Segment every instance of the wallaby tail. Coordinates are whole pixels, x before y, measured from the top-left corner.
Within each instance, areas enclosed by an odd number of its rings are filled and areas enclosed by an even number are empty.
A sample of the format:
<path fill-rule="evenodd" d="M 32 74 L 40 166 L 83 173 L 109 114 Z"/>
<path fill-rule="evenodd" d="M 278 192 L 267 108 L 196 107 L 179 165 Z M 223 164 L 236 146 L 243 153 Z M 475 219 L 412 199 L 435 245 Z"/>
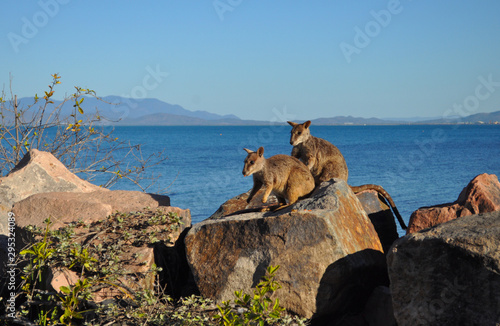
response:
<path fill-rule="evenodd" d="M 365 184 L 367 185 L 355 186 L 350 186 L 351 188 L 354 193 L 358 193 L 367 190 L 374 190 L 378 192 L 390 205 L 389 205 L 394 213 L 402 229 L 405 230 L 407 228 L 392 198 L 385 189 L 381 186 L 373 184 Z"/>

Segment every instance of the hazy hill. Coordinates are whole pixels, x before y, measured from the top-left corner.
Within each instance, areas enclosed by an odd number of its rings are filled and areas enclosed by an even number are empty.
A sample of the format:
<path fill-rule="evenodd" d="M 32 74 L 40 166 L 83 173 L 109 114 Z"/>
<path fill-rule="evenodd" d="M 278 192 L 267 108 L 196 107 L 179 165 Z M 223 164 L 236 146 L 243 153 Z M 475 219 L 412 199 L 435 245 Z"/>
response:
<path fill-rule="evenodd" d="M 113 106 L 109 105 L 105 108 L 109 110 L 113 109 L 116 111 L 129 112 L 127 118 L 136 118 L 154 114 L 169 114 L 197 118 L 205 120 L 232 119 L 240 119 L 234 115 L 222 115 L 211 113 L 207 111 L 191 111 L 186 109 L 179 105 L 175 105 L 164 102 L 157 99 L 143 99 L 139 100 L 131 99 L 115 96 L 108 96 L 103 98 L 104 101 L 114 104 Z M 98 106 L 100 101 L 92 99 Z M 99 108 L 103 107 L 101 104 Z"/>
<path fill-rule="evenodd" d="M 500 111 L 497 111 L 489 113 L 479 113 L 471 115 L 464 117 L 455 117 L 447 119 L 440 119 L 426 120 L 417 122 L 417 123 L 434 124 L 438 124 L 461 123 L 489 123 L 500 122 Z"/>
<path fill-rule="evenodd" d="M 214 125 L 230 125 L 234 126 L 241 125 L 265 125 L 270 123 L 266 121 L 244 120 L 237 118 L 231 118 L 213 119 L 209 120 L 196 117 L 182 115 L 178 115 L 166 113 L 158 113 L 142 116 L 135 119 L 127 118 L 123 119 L 118 125 L 127 125 L 162 126 L 160 125 L 169 126 L 191 126 Z"/>
<path fill-rule="evenodd" d="M 398 124 L 402 124 L 407 122 L 400 121 L 388 120 L 384 120 L 376 118 L 366 118 L 347 116 L 338 116 L 330 118 L 319 118 L 310 121 L 315 125 L 373 125 L 381 125 Z"/>
<path fill-rule="evenodd" d="M 224 119 L 239 120 L 241 119 L 234 115 L 221 115 L 212 113 L 205 111 L 192 111 L 185 109 L 179 105 L 175 105 L 164 102 L 157 99 L 133 99 L 116 96 L 106 96 L 99 100 L 92 97 L 85 97 L 82 107 L 86 113 L 91 114 L 95 113 L 97 109 L 101 115 L 114 121 L 130 121 L 150 115 L 159 114 L 171 114 L 173 120 L 168 124 L 176 124 L 177 118 L 180 124 L 184 121 L 191 121 L 188 119 L 184 117 L 194 118 L 193 121 L 198 121 L 195 119 L 200 119 L 204 121 L 220 120 Z M 63 106 L 62 111 L 62 115 L 68 115 L 72 112 L 74 102 L 66 102 Z M 27 106 L 33 104 L 33 98 L 22 98 L 18 100 L 19 106 Z M 54 104 L 58 106 L 62 102 L 54 100 Z M 39 104 L 43 104 L 44 100 L 39 100 Z M 153 120 L 150 116 L 149 120 Z"/>
<path fill-rule="evenodd" d="M 133 99 L 116 96 L 105 96 L 102 101 L 87 96 L 82 104 L 86 114 L 93 114 L 98 110 L 100 115 L 109 119 L 117 125 L 269 125 L 270 121 L 243 120 L 235 115 L 220 115 L 205 111 L 190 111 L 179 105 L 170 104 L 156 99 Z M 343 116 L 320 118 L 312 120 L 313 125 L 384 125 L 407 124 L 439 124 L 462 123 L 488 123 L 500 121 L 500 111 L 489 113 L 478 113 L 463 118 L 457 117 L 445 119 L 440 118 L 419 120 L 415 119 L 386 119 Z M 62 110 L 62 115 L 69 115 L 73 109 L 73 102 L 66 102 Z M 18 101 L 20 107 L 26 107 L 33 104 L 33 98 L 23 98 Z M 55 105 L 59 105 L 61 101 L 54 101 Z M 38 104 L 43 104 L 44 100 L 40 100 Z"/>

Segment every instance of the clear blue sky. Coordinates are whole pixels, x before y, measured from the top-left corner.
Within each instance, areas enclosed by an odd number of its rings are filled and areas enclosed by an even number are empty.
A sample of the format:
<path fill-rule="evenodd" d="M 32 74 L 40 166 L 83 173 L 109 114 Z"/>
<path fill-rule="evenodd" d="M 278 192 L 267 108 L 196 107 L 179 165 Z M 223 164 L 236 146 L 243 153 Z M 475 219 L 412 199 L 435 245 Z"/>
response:
<path fill-rule="evenodd" d="M 44 93 L 53 73 L 63 76 L 55 97 L 60 98 L 73 91 L 73 86 L 89 87 L 101 96 L 112 95 L 155 98 L 193 110 L 204 110 L 221 114 L 235 114 L 244 119 L 308 119 L 346 115 L 369 117 L 390 117 L 441 116 L 461 106 L 464 113 L 500 111 L 500 1 L 434 1 L 430 0 L 372 1 L 282 1 L 219 0 L 197 1 L 110 1 L 43 0 L 39 1 L 7 1 L 2 4 L 0 24 L 0 81 L 5 91 L 9 91 L 9 74 L 12 78 L 13 91 L 21 97 Z"/>

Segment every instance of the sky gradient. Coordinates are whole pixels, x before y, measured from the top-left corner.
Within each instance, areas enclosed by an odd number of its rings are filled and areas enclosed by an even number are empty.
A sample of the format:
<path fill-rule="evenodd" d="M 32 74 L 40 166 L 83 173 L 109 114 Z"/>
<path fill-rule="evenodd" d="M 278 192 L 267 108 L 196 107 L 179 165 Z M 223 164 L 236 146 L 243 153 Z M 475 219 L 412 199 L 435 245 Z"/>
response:
<path fill-rule="evenodd" d="M 3 5 L 0 23 L 0 80 L 3 91 L 10 95 L 10 77 L 13 92 L 21 97 L 44 94 L 53 74 L 62 76 L 54 97 L 60 99 L 74 91 L 73 85 L 93 89 L 100 96 L 114 95 L 138 98 L 154 98 L 192 110 L 204 110 L 220 114 L 234 114 L 244 119 L 266 120 L 307 119 L 345 115 L 386 118 L 435 117 L 454 114 L 463 115 L 500 110 L 500 2 L 495 0 L 473 1 L 390 0 L 386 1 L 258 1 L 238 0 L 182 1 L 103 1 L 42 0 L 38 1 L 7 1 Z"/>

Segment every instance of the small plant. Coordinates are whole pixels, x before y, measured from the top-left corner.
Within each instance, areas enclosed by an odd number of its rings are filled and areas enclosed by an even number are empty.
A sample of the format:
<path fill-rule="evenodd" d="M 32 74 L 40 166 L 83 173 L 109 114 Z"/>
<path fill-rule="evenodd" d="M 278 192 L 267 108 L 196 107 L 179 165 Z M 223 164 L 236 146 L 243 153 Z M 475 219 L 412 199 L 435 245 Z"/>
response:
<path fill-rule="evenodd" d="M 20 255 L 29 257 L 30 263 L 25 267 L 25 271 L 28 271 L 27 275 L 22 277 L 25 282 L 24 289 L 27 293 L 29 300 L 33 298 L 34 284 L 42 282 L 42 275 L 46 270 L 50 258 L 52 257 L 56 250 L 51 247 L 52 242 L 49 237 L 49 229 L 51 224 L 50 217 L 43 222 L 47 225 L 41 241 L 34 244 L 29 248 L 21 251 Z"/>
<path fill-rule="evenodd" d="M 28 259 L 28 263 L 24 268 L 21 278 L 24 283 L 21 288 L 22 293 L 26 296 L 26 302 L 21 312 L 26 316 L 32 315 L 37 317 L 38 322 L 44 326 L 47 322 L 48 316 L 54 316 L 58 313 L 56 305 L 51 303 L 55 298 L 54 294 L 47 292 L 44 280 L 51 260 L 56 252 L 55 248 L 52 247 L 53 243 L 50 236 L 50 230 L 51 221 L 49 217 L 44 222 L 46 226 L 45 230 L 37 229 L 35 230 L 44 235 L 39 242 L 34 243 L 31 247 L 21 251 L 20 254 Z M 36 305 L 35 309 L 30 308 Z"/>
<path fill-rule="evenodd" d="M 64 312 L 59 319 L 62 324 L 67 325 L 71 325 L 71 321 L 74 319 L 83 319 L 83 311 L 79 311 L 79 307 L 83 301 L 89 300 L 91 298 L 90 289 L 91 284 L 88 280 L 84 278 L 77 281 L 75 285 L 70 287 L 62 286 L 61 285 L 60 289 L 63 294 L 59 296 L 61 303 L 62 308 Z"/>
<path fill-rule="evenodd" d="M 239 308 L 240 314 L 232 308 L 230 301 L 224 301 L 221 306 L 217 305 L 220 313 L 213 317 L 220 322 L 220 325 L 228 326 L 233 325 L 257 325 L 262 326 L 279 322 L 281 314 L 285 309 L 280 306 L 278 297 L 274 302 L 270 297 L 275 291 L 282 287 L 275 279 L 275 274 L 279 267 L 279 266 L 269 266 L 267 269 L 267 274 L 260 282 L 253 291 L 253 295 L 247 294 L 242 291 L 235 291 L 236 298 L 234 302 Z"/>
<path fill-rule="evenodd" d="M 91 257 L 87 249 L 78 245 L 74 247 L 76 248 L 71 249 L 71 255 L 73 256 L 71 264 L 70 263 L 69 268 L 71 268 L 76 265 L 82 266 L 82 275 L 83 273 L 83 269 L 85 269 L 89 271 L 95 271 L 96 267 L 95 268 L 95 264 L 98 260 L 92 257 Z"/>
<path fill-rule="evenodd" d="M 182 325 L 206 325 L 210 324 L 212 318 L 207 314 L 202 312 L 212 309 L 213 301 L 199 296 L 191 295 L 191 296 L 180 299 L 179 304 L 177 308 L 172 314 L 171 318 L 177 322 Z"/>

